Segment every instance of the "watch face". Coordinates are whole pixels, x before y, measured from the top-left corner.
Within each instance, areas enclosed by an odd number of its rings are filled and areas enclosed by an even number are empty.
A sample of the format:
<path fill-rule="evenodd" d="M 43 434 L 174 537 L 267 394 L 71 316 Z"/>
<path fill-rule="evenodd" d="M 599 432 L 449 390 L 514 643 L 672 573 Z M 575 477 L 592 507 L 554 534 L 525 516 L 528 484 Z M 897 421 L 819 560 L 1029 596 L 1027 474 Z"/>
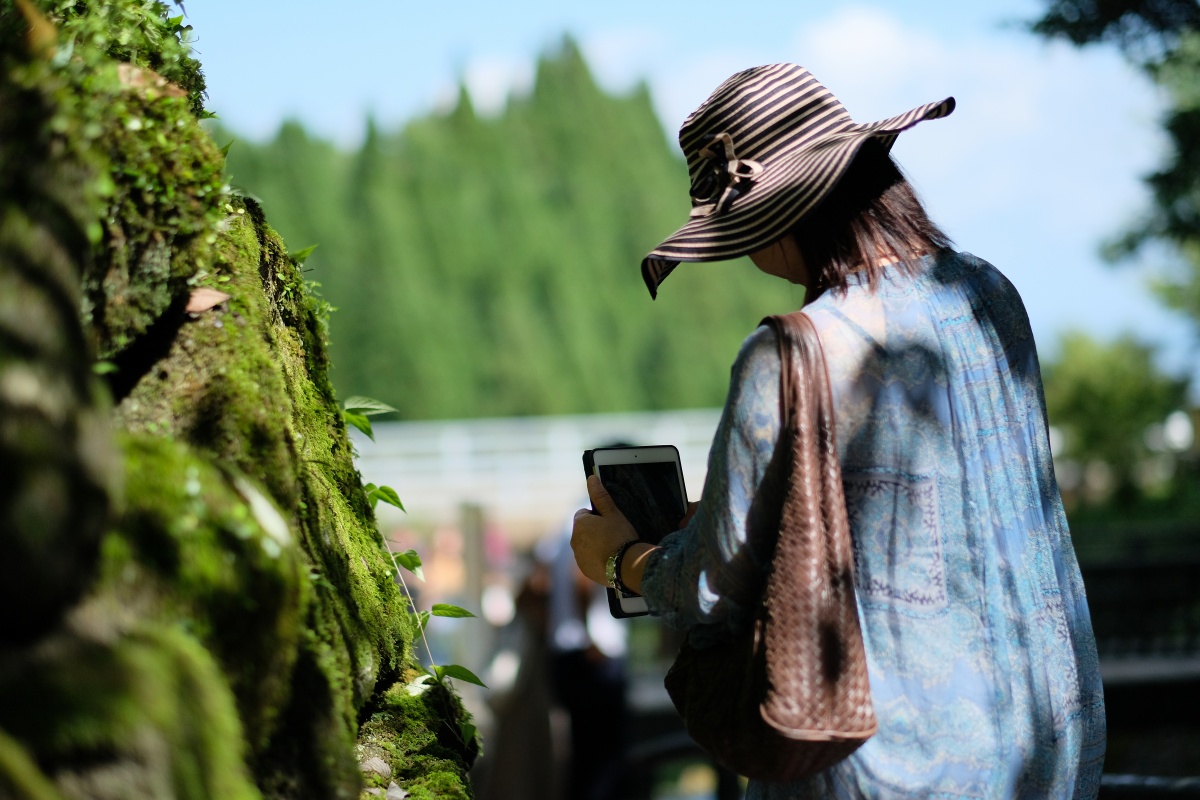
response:
<path fill-rule="evenodd" d="M 613 555 L 609 556 L 606 562 L 605 573 L 605 577 L 607 584 L 610 588 L 615 588 L 616 554 L 614 553 Z"/>

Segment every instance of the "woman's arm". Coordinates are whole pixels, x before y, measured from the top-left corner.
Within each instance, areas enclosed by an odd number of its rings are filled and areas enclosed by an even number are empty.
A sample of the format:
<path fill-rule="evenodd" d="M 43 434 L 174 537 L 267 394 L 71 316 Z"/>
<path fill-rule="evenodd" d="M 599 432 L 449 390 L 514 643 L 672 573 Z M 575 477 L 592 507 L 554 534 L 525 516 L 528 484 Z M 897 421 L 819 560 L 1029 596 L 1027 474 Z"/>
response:
<path fill-rule="evenodd" d="M 745 341 L 732 368 L 729 393 L 709 456 L 708 476 L 696 514 L 683 530 L 666 536 L 659 547 L 643 544 L 632 545 L 624 557 L 621 576 L 626 586 L 644 595 L 651 610 L 675 628 L 712 624 L 731 631 L 739 626 L 746 610 L 758 602 L 773 541 L 748 542 L 749 521 L 762 479 L 774 452 L 779 430 L 779 360 L 777 338 L 770 328 L 759 328 Z M 585 508 L 577 512 L 572 543 L 579 565 L 587 576 L 603 584 L 605 561 L 622 543 L 637 537 L 628 521 L 616 510 L 597 479 L 588 479 L 596 514 Z"/>
<path fill-rule="evenodd" d="M 594 511 L 582 509 L 576 512 L 571 543 L 578 563 L 585 576 L 598 583 L 605 584 L 607 560 L 622 544 L 636 537 L 636 533 L 622 512 L 618 509 L 597 476 L 589 476 L 587 486 Z M 624 585 L 631 590 L 640 594 L 642 578 L 647 558 L 657 547 L 648 543 L 639 543 L 629 547 L 622 560 L 620 576 Z M 689 502 L 686 515 L 680 522 L 680 529 L 686 526 L 694 515 L 698 504 Z"/>

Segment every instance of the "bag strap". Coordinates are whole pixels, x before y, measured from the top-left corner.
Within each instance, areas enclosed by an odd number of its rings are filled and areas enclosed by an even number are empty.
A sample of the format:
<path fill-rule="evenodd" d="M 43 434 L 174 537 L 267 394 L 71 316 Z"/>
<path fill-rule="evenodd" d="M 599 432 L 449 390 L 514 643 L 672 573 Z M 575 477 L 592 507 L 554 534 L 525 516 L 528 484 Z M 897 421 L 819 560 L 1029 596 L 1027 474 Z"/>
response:
<path fill-rule="evenodd" d="M 808 316 L 800 311 L 763 319 L 778 335 L 781 363 L 781 446 L 790 445 L 790 457 L 781 461 L 788 473 L 777 541 L 765 597 L 766 618 L 764 636 L 768 690 L 760 708 L 765 721 L 791 738 L 821 740 L 870 735 L 878 728 L 870 699 L 865 653 L 854 594 L 853 553 L 837 452 L 834 410 L 830 382 L 817 330 Z"/>

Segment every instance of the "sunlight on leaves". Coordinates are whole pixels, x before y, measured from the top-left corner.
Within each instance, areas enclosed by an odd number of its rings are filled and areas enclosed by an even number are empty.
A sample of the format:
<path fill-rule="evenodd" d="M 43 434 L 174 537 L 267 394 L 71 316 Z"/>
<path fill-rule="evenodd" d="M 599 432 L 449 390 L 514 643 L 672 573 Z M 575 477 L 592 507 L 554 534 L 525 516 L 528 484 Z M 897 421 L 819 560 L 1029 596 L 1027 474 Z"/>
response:
<path fill-rule="evenodd" d="M 315 244 L 308 247 L 292 252 L 288 254 L 290 258 L 299 264 L 303 264 L 306 260 L 318 246 Z"/>
<path fill-rule="evenodd" d="M 346 423 L 355 427 L 374 442 L 374 437 L 371 425 L 367 416 L 346 409 L 342 409 L 342 415 Z"/>
<path fill-rule="evenodd" d="M 433 680 L 433 676 L 426 674 L 422 674 L 406 685 L 406 691 L 412 696 L 419 696 L 430 688 L 430 681 Z"/>
<path fill-rule="evenodd" d="M 446 677 L 452 678 L 483 687 L 487 688 L 486 684 L 472 672 L 468 669 L 460 665 L 452 664 L 434 668 L 439 672 L 438 676 L 440 680 Z"/>
<path fill-rule="evenodd" d="M 402 553 L 391 553 L 393 560 L 398 566 L 410 572 L 423 581 L 425 580 L 423 571 L 421 558 L 415 550 L 410 549 Z"/>
<path fill-rule="evenodd" d="M 476 615 L 469 611 L 461 607 L 449 604 L 439 604 L 432 605 L 431 613 L 435 616 L 451 618 L 462 618 L 475 617 Z"/>
<path fill-rule="evenodd" d="M 391 406 L 371 398 L 360 396 L 353 396 L 344 401 L 343 408 L 348 411 L 352 411 L 364 416 L 370 416 L 388 413 L 395 413 L 398 411 Z"/>

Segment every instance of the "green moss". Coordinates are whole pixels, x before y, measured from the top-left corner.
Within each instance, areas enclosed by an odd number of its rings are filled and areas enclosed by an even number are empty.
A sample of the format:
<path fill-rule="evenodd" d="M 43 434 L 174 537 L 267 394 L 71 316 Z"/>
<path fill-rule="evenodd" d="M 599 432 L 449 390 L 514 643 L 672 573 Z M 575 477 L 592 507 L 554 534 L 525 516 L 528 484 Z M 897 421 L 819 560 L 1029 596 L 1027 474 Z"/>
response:
<path fill-rule="evenodd" d="M 309 588 L 306 561 L 282 517 L 267 498 L 246 479 L 199 456 L 181 444 L 164 438 L 126 437 L 123 446 L 128 468 L 123 516 L 104 546 L 103 589 L 129 606 L 151 605 L 153 613 L 183 624 L 219 658 L 238 702 L 240 715 L 253 751 L 265 746 L 290 695 L 290 677 L 296 658 Z"/>
<path fill-rule="evenodd" d="M 155 0 L 106 0 L 102 2 L 73 0 L 40 0 L 40 4 L 60 27 L 60 42 L 101 54 L 113 61 L 130 63 L 155 71 L 186 92 L 191 113 L 200 119 L 208 115 L 204 108 L 205 82 L 199 62 L 190 54 L 191 25 L 183 25 L 183 16 L 172 16 L 169 5 Z"/>
<path fill-rule="evenodd" d="M 451 722 L 463 716 L 461 700 L 442 686 L 434 685 L 415 696 L 402 685 L 395 685 L 382 697 L 379 709 L 361 727 L 358 749 L 360 760 L 378 756 L 392 769 L 392 776 L 415 800 L 471 799 L 470 785 L 463 780 L 463 765 L 472 763 L 478 751 L 477 742 L 463 743 L 456 725 Z M 387 784 L 376 776 L 372 781 L 380 787 Z"/>
<path fill-rule="evenodd" d="M 118 73 L 118 65 L 110 65 L 111 75 L 94 79 L 110 83 L 109 122 L 98 144 L 108 155 L 111 173 L 124 179 L 114 182 L 103 224 L 104 235 L 93 268 L 85 274 L 85 315 L 92 317 L 102 358 L 112 358 L 143 334 L 170 309 L 181 304 L 188 290 L 188 279 L 209 264 L 225 191 L 221 174 L 222 158 L 190 113 L 187 98 L 123 85 L 120 74 L 141 76 L 147 73 Z M 144 76 L 132 80 L 154 80 Z"/>
<path fill-rule="evenodd" d="M 63 800 L 53 785 L 32 760 L 27 752 L 17 741 L 0 731 L 0 796 L 12 800 Z"/>
<path fill-rule="evenodd" d="M 30 267 L 45 284 L 84 288 L 84 317 L 91 338 L 116 369 L 108 377 L 127 475 L 120 516 L 112 517 L 97 569 L 89 558 L 71 575 L 72 593 L 49 613 L 60 615 L 90 584 L 91 591 L 55 635 L 0 659 L 0 725 L 31 753 L 63 793 L 75 796 L 257 797 L 248 773 L 267 796 L 296 798 L 354 797 L 362 786 L 354 748 L 358 734 L 395 752 L 413 796 L 465 797 L 471 750 L 457 740 L 457 720 L 465 715 L 455 696 L 439 689 L 416 700 L 393 688 L 411 656 L 414 622 L 400 593 L 362 485 L 328 374 L 326 307 L 254 202 L 228 197 L 219 177 L 223 158 L 198 127 L 204 80 L 182 41 L 180 25 L 159 2 L 37 0 L 59 26 L 57 49 L 50 59 L 10 58 L 28 26 L 15 17 L 11 0 L 0 2 L 0 101 L 33 115 L 12 129 L 0 166 L 6 232 L 12 209 L 62 207 L 67 218 L 45 227 L 73 233 L 59 253 Z M 83 396 L 90 392 L 86 339 L 79 334 L 65 346 Z M 228 300 L 190 314 L 183 311 L 192 292 L 202 288 L 226 292 Z M 38 369 L 66 369 L 49 358 Z M 86 462 L 92 480 L 101 458 Z M 59 507 L 41 502 L 42 515 Z"/>
<path fill-rule="evenodd" d="M 15 65 L 10 72 L 24 87 L 36 87 L 53 99 L 54 113 L 48 124 L 71 162 L 96 164 L 98 179 L 81 182 L 90 194 L 88 205 L 102 205 L 105 210 L 87 225 L 95 249 L 84 269 L 84 316 L 91 324 L 101 358 L 118 355 L 186 294 L 186 279 L 207 263 L 226 190 L 221 175 L 223 160 L 195 117 L 203 112 L 203 78 L 184 41 L 179 21 L 167 17 L 167 5 L 143 0 L 112 0 L 94 4 L 72 0 L 42 0 L 41 5 L 57 29 L 57 44 L 52 58 Z M 4 0 L 0 14 L 17 17 L 9 1 Z"/>
<path fill-rule="evenodd" d="M 94 185 L 103 163 L 91 154 L 77 126 L 58 131 L 63 103 L 78 105 L 68 82 L 46 62 L 11 64 L 29 24 L 20 27 L 17 46 L 7 48 L 16 26 L 0 0 L 0 387 L 0 459 L 5 475 L 0 498 L 0 605 L 22 611 L 0 617 L 0 643 L 26 644 L 54 626 L 83 592 L 94 569 L 98 543 L 105 529 L 110 491 L 120 473 L 107 437 L 107 408 L 97 397 L 86 335 L 78 319 L 80 271 L 92 252 L 88 234 L 94 231 L 102 197 Z"/>
<path fill-rule="evenodd" d="M 0 725 L 20 740 L 67 795 L 97 798 L 169 796 L 194 799 L 222 797 L 250 800 L 259 797 L 244 765 L 242 737 L 236 707 L 218 666 L 199 642 L 177 628 L 145 624 L 111 642 L 66 632 L 29 657 L 8 663 L 0 675 L 0 691 L 7 700 L 0 708 Z"/>
<path fill-rule="evenodd" d="M 193 275 L 193 284 L 229 293 L 229 301 L 184 321 L 162 358 L 140 379 L 117 409 L 116 420 L 129 431 L 178 437 L 260 482 L 287 516 L 309 559 L 312 594 L 296 669 L 305 683 L 305 704 L 284 711 L 288 729 L 313 732 L 299 743 L 270 742 L 258 757 L 263 782 L 297 769 L 310 770 L 309 782 L 334 788 L 356 784 L 359 772 L 349 755 L 360 718 L 369 713 L 372 698 L 396 681 L 416 632 L 399 591 L 353 461 L 349 442 L 328 377 L 319 300 L 311 296 L 299 270 L 254 204 L 234 199 L 227 210 L 212 269 Z M 466 767 L 460 763 L 456 773 L 462 783 Z"/>
<path fill-rule="evenodd" d="M 295 434 L 290 422 L 292 411 L 279 363 L 266 339 L 271 321 L 258 274 L 258 249 L 255 231 L 241 216 L 231 214 L 223 224 L 229 229 L 221 236 L 216 252 L 217 260 L 211 271 L 198 271 L 193 277 L 194 286 L 216 288 L 231 295 L 229 302 L 193 316 L 184 317 L 175 329 L 162 332 L 167 340 L 160 357 L 142 374 L 116 410 L 117 423 L 131 431 L 154 434 L 170 433 L 237 467 L 242 472 L 260 481 L 282 509 L 294 509 L 301 498 L 293 442 Z"/>

